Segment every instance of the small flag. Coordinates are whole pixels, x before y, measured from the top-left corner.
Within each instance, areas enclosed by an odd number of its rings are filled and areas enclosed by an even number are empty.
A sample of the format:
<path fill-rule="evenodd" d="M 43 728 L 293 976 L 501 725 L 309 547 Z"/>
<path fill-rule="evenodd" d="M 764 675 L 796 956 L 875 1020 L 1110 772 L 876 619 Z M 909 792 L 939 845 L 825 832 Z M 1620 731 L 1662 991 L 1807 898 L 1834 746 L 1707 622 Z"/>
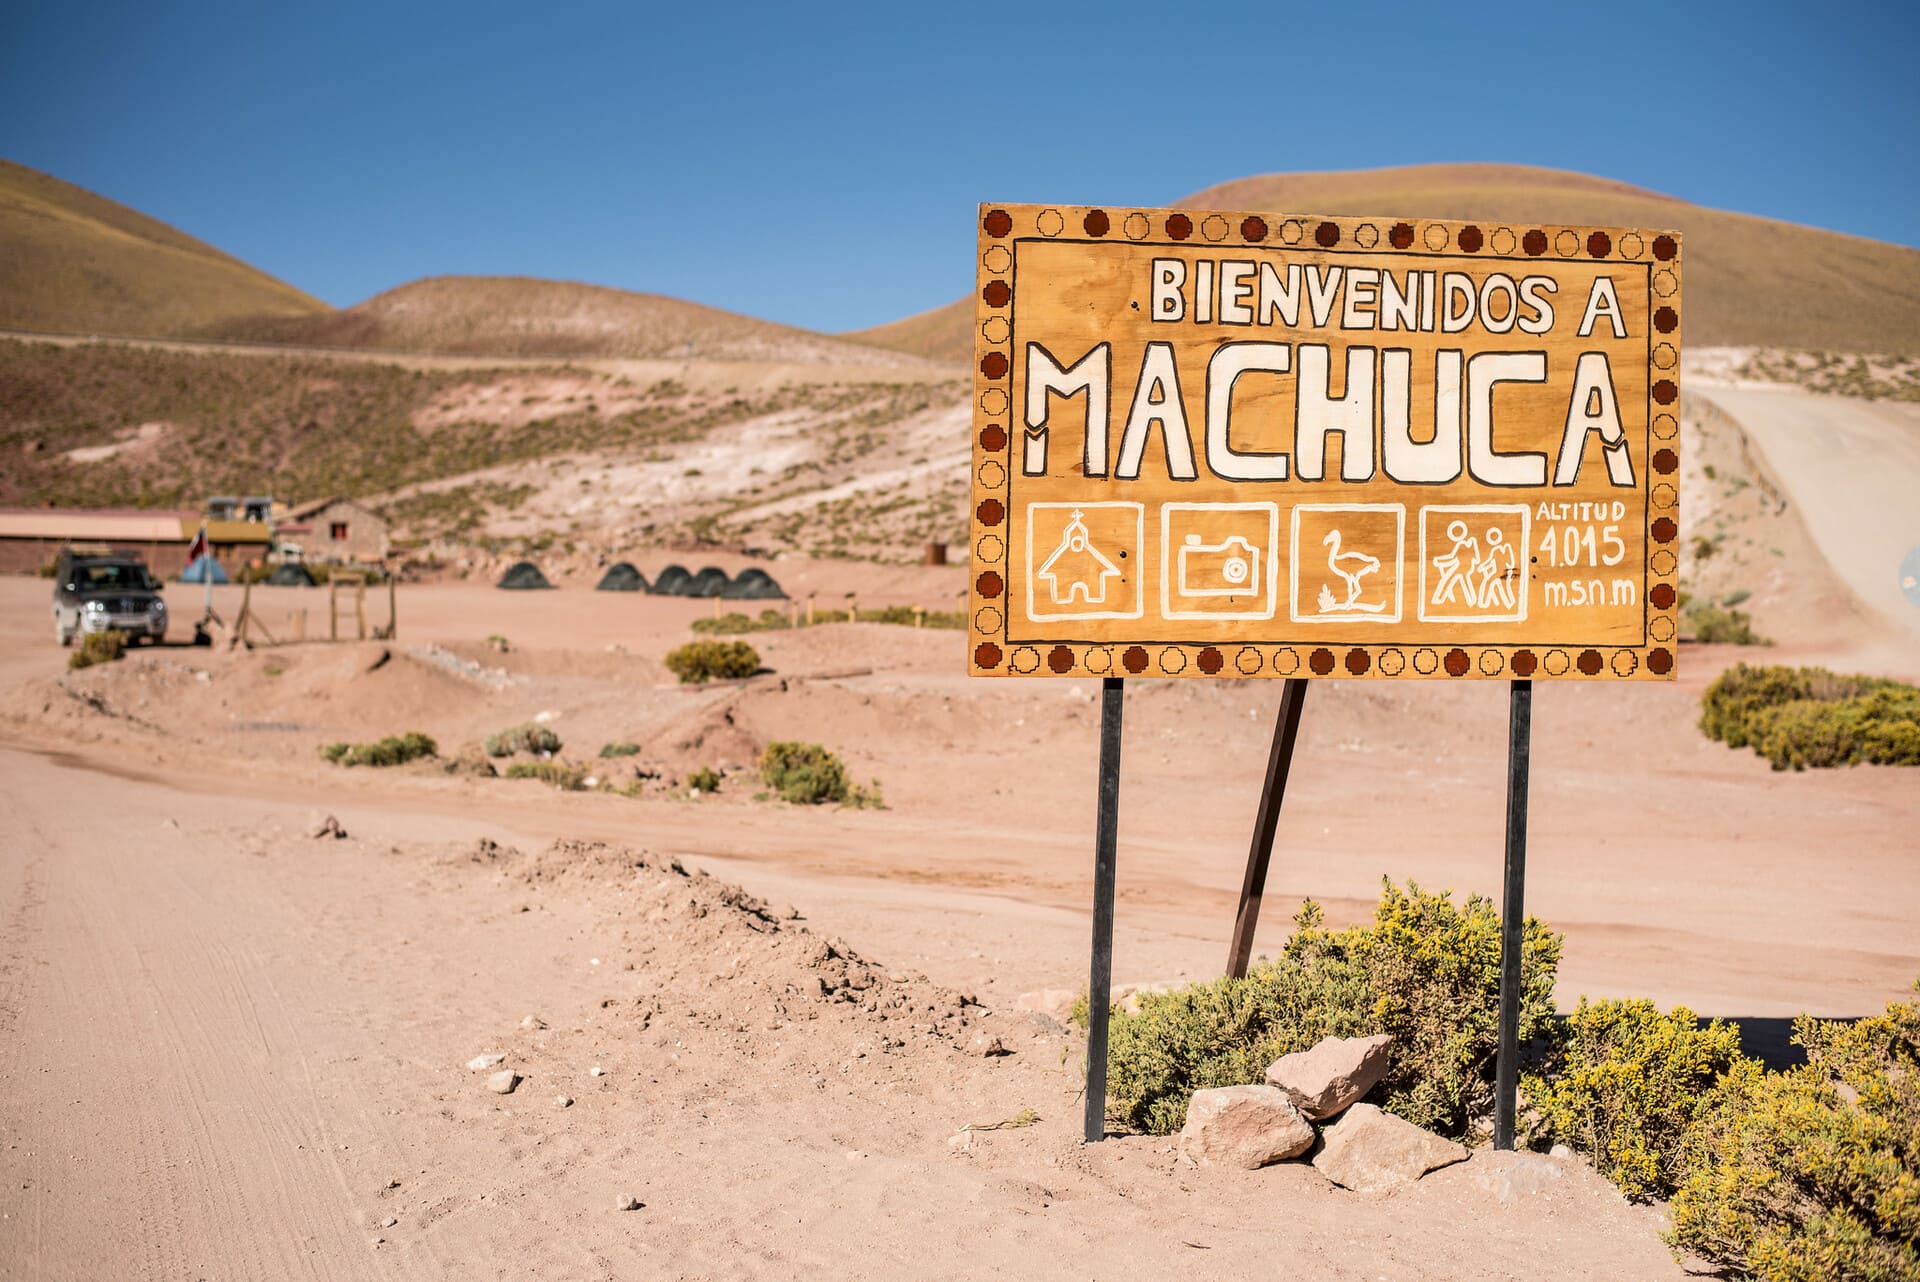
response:
<path fill-rule="evenodd" d="M 187 563 L 190 565 L 209 552 L 209 546 L 206 527 L 203 521 L 187 550 Z"/>

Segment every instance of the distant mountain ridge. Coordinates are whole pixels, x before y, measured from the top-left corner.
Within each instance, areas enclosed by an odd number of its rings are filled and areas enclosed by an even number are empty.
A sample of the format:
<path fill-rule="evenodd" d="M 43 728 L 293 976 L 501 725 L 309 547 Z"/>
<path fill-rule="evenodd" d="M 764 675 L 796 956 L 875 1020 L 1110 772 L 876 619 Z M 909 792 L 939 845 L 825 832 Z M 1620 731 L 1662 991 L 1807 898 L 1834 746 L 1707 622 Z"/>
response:
<path fill-rule="evenodd" d="M 214 247 L 133 209 L 23 165 L 0 159 L 0 328 L 178 337 L 246 315 L 304 316 L 325 313 L 328 305 Z"/>
<path fill-rule="evenodd" d="M 349 308 L 320 315 L 245 318 L 210 327 L 203 336 L 301 346 L 431 354 L 567 359 L 597 357 L 672 358 L 895 365 L 924 358 L 745 316 L 671 297 L 582 283 L 512 276 L 447 276 L 416 279 Z"/>
<path fill-rule="evenodd" d="M 1758 346 L 1920 355 L 1920 250 L 1706 207 L 1609 179 L 1529 166 L 1475 163 L 1423 165 L 1371 170 L 1265 175 L 1218 184 L 1177 203 L 1178 208 L 1285 212 L 1306 214 L 1410 216 L 1495 222 L 1672 228 L 1684 234 L 1686 250 L 1684 339 L 1688 346 Z M 841 337 L 946 360 L 967 360 L 972 350 L 973 298 L 969 296 L 948 305 Z"/>

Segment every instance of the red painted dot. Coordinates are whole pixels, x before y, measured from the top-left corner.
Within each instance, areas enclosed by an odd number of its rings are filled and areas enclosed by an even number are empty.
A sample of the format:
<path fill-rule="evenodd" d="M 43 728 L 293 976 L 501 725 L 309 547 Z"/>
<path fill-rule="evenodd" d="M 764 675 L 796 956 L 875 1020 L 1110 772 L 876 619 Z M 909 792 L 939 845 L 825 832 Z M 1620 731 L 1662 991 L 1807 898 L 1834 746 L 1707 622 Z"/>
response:
<path fill-rule="evenodd" d="M 1654 454 L 1651 461 L 1656 472 L 1665 475 L 1671 474 L 1677 467 L 1677 457 L 1672 449 L 1662 448 Z"/>
<path fill-rule="evenodd" d="M 1005 448 L 1007 441 L 1007 433 L 1002 426 L 995 424 L 990 424 L 980 432 L 979 439 L 982 447 L 988 451 L 995 452 Z"/>
<path fill-rule="evenodd" d="M 1322 221 L 1316 229 L 1315 236 L 1316 243 L 1324 248 L 1331 248 L 1339 242 L 1340 232 L 1338 225 L 1331 221 Z"/>
<path fill-rule="evenodd" d="M 1458 677 L 1465 675 L 1470 667 L 1469 657 L 1464 650 L 1456 647 L 1448 652 L 1444 660 L 1445 671 L 1451 676 Z"/>
<path fill-rule="evenodd" d="M 1537 667 L 1537 657 L 1529 650 L 1522 649 L 1514 653 L 1510 662 L 1511 668 L 1515 675 L 1523 679 L 1531 677 Z"/>
<path fill-rule="evenodd" d="M 1105 236 L 1110 228 L 1109 217 L 1103 209 L 1093 209 L 1086 214 L 1083 220 L 1083 226 L 1088 234 L 1095 237 Z"/>
<path fill-rule="evenodd" d="M 1661 261 L 1668 261 L 1672 259 L 1677 251 L 1677 244 L 1671 235 L 1662 234 L 1656 238 L 1653 244 L 1653 252 L 1656 258 Z"/>
<path fill-rule="evenodd" d="M 1676 523 L 1670 518 L 1664 516 L 1656 519 L 1652 524 L 1651 532 L 1656 541 L 1664 544 L 1672 541 L 1677 533 Z"/>
<path fill-rule="evenodd" d="M 1315 674 L 1325 676 L 1332 672 L 1335 665 L 1335 656 L 1328 648 L 1317 648 L 1312 653 L 1309 660 L 1309 667 Z"/>
<path fill-rule="evenodd" d="M 1652 389 L 1652 395 L 1655 401 L 1663 406 L 1671 404 L 1677 396 L 1677 387 L 1670 379 L 1661 379 L 1655 383 Z"/>
<path fill-rule="evenodd" d="M 1192 234 L 1192 223 L 1188 216 L 1176 213 L 1167 218 L 1165 226 L 1167 236 L 1177 241 L 1184 241 Z"/>
<path fill-rule="evenodd" d="M 1468 253 L 1477 253 L 1482 248 L 1484 241 L 1483 234 L 1477 226 L 1469 225 L 1461 230 L 1457 239 L 1461 250 Z"/>
<path fill-rule="evenodd" d="M 976 589 L 982 597 L 990 599 L 997 598 L 1003 590 L 1004 584 L 1002 578 L 997 572 L 989 570 L 984 572 L 977 577 L 976 584 Z"/>
<path fill-rule="evenodd" d="M 1649 590 L 1648 597 L 1649 603 L 1656 609 L 1665 610 L 1671 608 L 1676 599 L 1675 589 L 1669 584 L 1663 583 L 1657 583 Z"/>
<path fill-rule="evenodd" d="M 1533 229 L 1526 232 L 1522 240 L 1523 249 L 1530 256 L 1539 256 L 1546 251 L 1548 243 L 1547 237 L 1542 229 Z"/>
<path fill-rule="evenodd" d="M 1003 281 L 996 280 L 988 283 L 982 291 L 982 296 L 985 302 L 991 307 L 997 308 L 1004 307 L 1010 299 L 1011 292 L 1009 286 Z"/>
<path fill-rule="evenodd" d="M 1345 665 L 1349 673 L 1356 676 L 1362 675 L 1368 671 L 1371 664 L 1370 655 L 1363 649 L 1357 647 L 1349 650 L 1345 658 Z"/>
<path fill-rule="evenodd" d="M 1072 650 L 1064 645 L 1056 645 L 1048 654 L 1048 664 L 1051 670 L 1058 674 L 1064 674 L 1072 669 L 1074 662 L 1074 656 Z"/>
<path fill-rule="evenodd" d="M 1002 652 L 997 645 L 990 641 L 984 642 L 977 646 L 974 652 L 975 667 L 990 669 L 998 666 L 1002 657 Z"/>
<path fill-rule="evenodd" d="M 1405 222 L 1398 222 L 1389 231 L 1389 242 L 1393 248 L 1403 250 L 1409 248 L 1413 241 L 1414 231 L 1411 225 Z"/>
<path fill-rule="evenodd" d="M 1657 330 L 1664 334 L 1671 333 L 1677 326 L 1678 320 L 1677 313 L 1670 306 L 1663 306 L 1656 310 L 1654 317 L 1654 323 Z"/>
<path fill-rule="evenodd" d="M 1597 259 L 1606 257 L 1611 251 L 1612 245 L 1610 238 L 1605 232 L 1595 231 L 1589 237 L 1587 241 L 1587 250 L 1590 256 Z"/>
<path fill-rule="evenodd" d="M 989 498 L 978 504 L 977 515 L 982 524 L 989 526 L 996 526 L 1004 519 L 1005 511 L 1003 504 L 997 499 Z"/>
<path fill-rule="evenodd" d="M 1009 234 L 1013 225 L 1011 217 L 1005 210 L 996 209 L 989 212 L 983 220 L 983 225 L 988 234 L 996 238 L 1002 238 Z"/>
<path fill-rule="evenodd" d="M 1583 674 L 1589 676 L 1597 675 L 1601 669 L 1603 661 L 1599 652 L 1595 649 L 1587 649 L 1582 651 L 1578 658 L 1577 663 L 1578 670 Z"/>
<path fill-rule="evenodd" d="M 1128 648 L 1122 656 L 1122 664 L 1129 672 L 1137 675 L 1144 670 L 1147 665 L 1149 657 L 1144 648 L 1136 645 Z"/>
<path fill-rule="evenodd" d="M 1265 221 L 1256 216 L 1250 216 L 1242 222 L 1240 230 L 1243 238 L 1249 242 L 1256 242 L 1263 241 L 1269 232 Z"/>
<path fill-rule="evenodd" d="M 1665 675 L 1672 671 L 1673 665 L 1673 656 L 1666 648 L 1656 648 L 1648 655 L 1647 662 L 1648 669 L 1657 675 Z"/>
<path fill-rule="evenodd" d="M 1006 356 L 998 351 L 989 353 L 980 360 L 980 371 L 990 379 L 999 379 L 1007 374 L 1008 364 Z"/>
<path fill-rule="evenodd" d="M 1213 675 L 1219 672 L 1223 665 L 1223 656 L 1217 648 L 1209 646 L 1203 649 L 1198 656 L 1197 663 L 1202 672 L 1208 675 Z"/>

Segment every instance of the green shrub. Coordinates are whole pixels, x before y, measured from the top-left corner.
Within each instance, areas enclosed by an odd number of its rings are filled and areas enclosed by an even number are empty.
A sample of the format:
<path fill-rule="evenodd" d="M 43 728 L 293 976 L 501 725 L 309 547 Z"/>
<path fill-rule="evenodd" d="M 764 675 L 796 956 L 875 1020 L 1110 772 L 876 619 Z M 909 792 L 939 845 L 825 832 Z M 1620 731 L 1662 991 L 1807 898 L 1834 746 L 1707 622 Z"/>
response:
<path fill-rule="evenodd" d="M 505 757 L 524 752 L 549 755 L 560 750 L 562 742 L 557 733 L 538 723 L 528 722 L 487 737 L 484 743 L 484 750 L 489 757 Z"/>
<path fill-rule="evenodd" d="M 683 645 L 668 653 L 664 665 L 684 683 L 703 683 L 712 679 L 736 679 L 750 676 L 759 669 L 760 659 L 756 649 L 744 642 L 695 641 Z"/>
<path fill-rule="evenodd" d="M 1592 1157 L 1597 1168 L 1631 1197 L 1669 1196 L 1684 1177 L 1682 1142 L 1712 1090 L 1727 1073 L 1745 1066 L 1737 1027 L 1716 1020 L 1703 1029 L 1685 1006 L 1663 1015 L 1650 1000 L 1588 1002 L 1583 996 L 1573 1014 L 1552 1030 L 1553 1048 L 1543 1073 L 1529 1074 L 1521 1081 L 1525 1097 L 1542 1116 L 1546 1135 Z"/>
<path fill-rule="evenodd" d="M 112 629 L 82 634 L 77 646 L 69 655 L 67 666 L 71 671 L 122 659 L 127 643 L 127 633 Z"/>
<path fill-rule="evenodd" d="M 1449 896 L 1385 883 L 1373 924 L 1328 932 L 1319 906 L 1308 900 L 1295 918 L 1296 931 L 1280 958 L 1253 968 L 1246 977 L 1141 997 L 1139 1014 L 1115 1013 L 1110 1036 L 1109 1080 L 1114 1120 L 1135 1128 L 1165 1134 L 1181 1127 L 1192 1090 L 1259 1081 L 1271 1061 L 1328 1037 L 1392 1033 L 1389 1072 L 1377 1092 L 1383 1106 L 1417 1124 L 1448 1134 L 1463 1135 L 1473 1118 L 1490 1110 L 1497 1035 L 1500 926 L 1492 901 L 1474 895 L 1457 908 Z M 1521 1038 L 1530 1041 L 1547 1027 L 1561 939 L 1531 917 L 1523 926 Z"/>
<path fill-rule="evenodd" d="M 1702 695 L 1702 731 L 1732 747 L 1751 746 L 1777 769 L 1836 766 L 1859 763 L 1920 765 L 1920 689 L 1892 679 L 1837 675 L 1821 668 L 1756 667 L 1740 664 L 1721 674 Z"/>
<path fill-rule="evenodd" d="M 759 764 L 762 779 L 777 796 L 792 804 L 824 804 L 829 802 L 877 808 L 883 805 L 877 781 L 865 788 L 852 783 L 840 759 L 819 744 L 792 742 L 774 742 L 763 751 Z"/>
<path fill-rule="evenodd" d="M 639 754 L 641 749 L 639 744 L 628 741 L 617 741 L 604 744 L 597 755 L 602 759 L 611 759 L 634 756 Z"/>
<path fill-rule="evenodd" d="M 732 611 L 715 618 L 703 618 L 694 620 L 691 626 L 693 631 L 704 634 L 734 634 L 761 631 L 787 630 L 791 626 L 787 614 L 774 609 L 764 609 L 756 619 L 740 611 Z"/>
<path fill-rule="evenodd" d="M 382 767 L 399 765 L 418 758 L 437 755 L 437 746 L 432 738 L 420 732 L 408 732 L 399 736 L 389 736 L 373 742 L 355 744 L 342 742 L 325 745 L 320 754 L 331 763 L 346 766 L 369 766 Z"/>
<path fill-rule="evenodd" d="M 1888 1282 L 1920 1278 L 1920 1041 L 1920 1001 L 1890 1004 L 1884 1015 L 1849 1024 L 1803 1018 L 1796 1023 L 1795 1040 L 1808 1053 L 1808 1064 L 1782 1073 L 1763 1073 L 1755 1066 L 1727 1074 L 1688 1136 L 1684 1152 L 1688 1176 L 1672 1202 L 1673 1242 L 1766 1282 L 1825 1282 L 1830 1279 Z"/>
<path fill-rule="evenodd" d="M 720 789 L 721 775 L 711 767 L 700 767 L 689 774 L 687 782 L 690 788 L 702 793 L 715 793 Z"/>
<path fill-rule="evenodd" d="M 559 761 L 523 761 L 509 764 L 504 777 L 511 779 L 535 779 L 565 791 L 579 791 L 585 787 L 586 772 L 583 767 Z"/>
<path fill-rule="evenodd" d="M 1766 645 L 1772 643 L 1752 630 L 1750 615 L 1743 611 L 1706 604 L 1694 604 L 1684 609 L 1681 621 L 1683 638 L 1706 644 Z"/>

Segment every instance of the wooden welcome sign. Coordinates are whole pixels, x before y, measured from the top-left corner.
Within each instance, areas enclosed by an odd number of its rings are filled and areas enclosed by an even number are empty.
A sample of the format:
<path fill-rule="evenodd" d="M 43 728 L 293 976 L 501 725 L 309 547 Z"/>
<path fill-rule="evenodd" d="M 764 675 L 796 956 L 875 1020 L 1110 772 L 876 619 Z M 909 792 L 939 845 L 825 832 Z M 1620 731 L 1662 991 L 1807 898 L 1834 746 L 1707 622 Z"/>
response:
<path fill-rule="evenodd" d="M 970 670 L 996 676 L 1671 678 L 1677 610 L 1680 240 L 1673 232 L 1421 220 L 1007 205 L 979 210 Z"/>

